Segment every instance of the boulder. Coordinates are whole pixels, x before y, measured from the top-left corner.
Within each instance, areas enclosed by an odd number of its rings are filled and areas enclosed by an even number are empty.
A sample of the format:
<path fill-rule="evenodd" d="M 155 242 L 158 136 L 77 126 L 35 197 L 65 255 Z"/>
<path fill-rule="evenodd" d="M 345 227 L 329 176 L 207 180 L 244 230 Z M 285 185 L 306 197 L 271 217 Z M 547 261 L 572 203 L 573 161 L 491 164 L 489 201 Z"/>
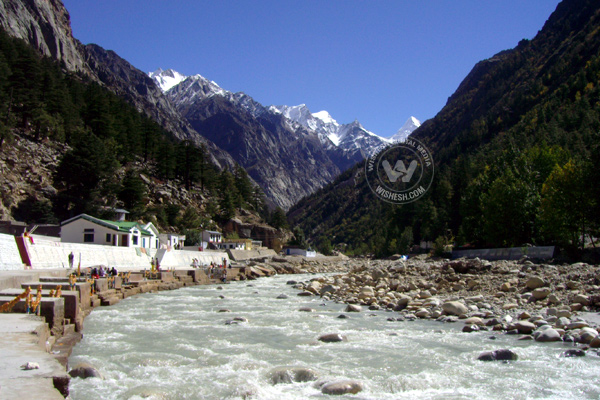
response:
<path fill-rule="evenodd" d="M 586 355 L 585 351 L 581 349 L 571 349 L 566 351 L 561 354 L 562 357 L 582 357 Z"/>
<path fill-rule="evenodd" d="M 583 305 L 586 306 L 590 305 L 590 300 L 588 296 L 583 295 L 579 294 L 580 295 L 577 295 L 573 298 L 572 303 L 578 303 Z"/>
<path fill-rule="evenodd" d="M 278 299 L 287 299 L 288 297 L 288 296 L 284 294 L 280 294 L 280 295 L 275 298 Z"/>
<path fill-rule="evenodd" d="M 345 380 L 343 381 L 339 381 L 331 382 L 324 384 L 321 388 L 322 394 L 334 395 L 355 394 L 361 392 L 363 389 L 363 385 L 361 382 L 349 380 Z"/>
<path fill-rule="evenodd" d="M 95 367 L 88 363 L 79 363 L 72 369 L 68 372 L 70 376 L 74 378 L 76 377 L 84 379 L 91 378 L 93 377 L 102 379 L 102 375 L 100 373 Z"/>
<path fill-rule="evenodd" d="M 312 308 L 308 307 L 302 307 L 297 311 L 304 312 L 316 312 L 316 310 Z"/>
<path fill-rule="evenodd" d="M 518 360 L 518 355 L 512 351 L 508 349 L 501 349 L 493 351 L 481 353 L 478 357 L 478 360 L 483 361 L 514 361 Z"/>
<path fill-rule="evenodd" d="M 360 312 L 362 311 L 362 307 L 358 305 L 352 304 L 348 304 L 345 310 L 345 312 Z"/>
<path fill-rule="evenodd" d="M 541 331 L 537 331 L 534 335 L 535 340 L 539 342 L 550 342 L 561 341 L 561 336 L 558 331 L 552 328 L 551 328 Z"/>
<path fill-rule="evenodd" d="M 485 325 L 483 320 L 481 318 L 477 317 L 471 317 L 464 320 L 465 325 L 474 325 L 483 326 Z"/>
<path fill-rule="evenodd" d="M 533 290 L 545 286 L 545 281 L 538 277 L 531 277 L 526 281 L 525 285 L 528 289 Z"/>
<path fill-rule="evenodd" d="M 347 336 L 336 333 L 331 333 L 333 334 L 325 334 L 318 337 L 318 340 L 322 342 L 328 343 L 337 342 L 347 341 Z"/>
<path fill-rule="evenodd" d="M 551 292 L 552 291 L 548 288 L 542 287 L 543 288 L 538 288 L 534 290 L 533 289 L 532 296 L 537 300 L 542 300 L 546 298 Z"/>
<path fill-rule="evenodd" d="M 445 313 L 451 315 L 459 316 L 468 313 L 468 308 L 463 304 L 457 301 L 449 301 L 442 304 L 442 308 Z"/>
<path fill-rule="evenodd" d="M 531 334 L 536 328 L 536 326 L 532 323 L 528 321 L 519 321 L 514 324 L 515 329 L 517 329 L 520 334 Z"/>
<path fill-rule="evenodd" d="M 274 369 L 269 372 L 269 378 L 272 384 L 274 385 L 282 383 L 305 382 L 312 381 L 316 380 L 318 376 L 316 372 L 308 368 L 298 367 L 279 367 Z"/>

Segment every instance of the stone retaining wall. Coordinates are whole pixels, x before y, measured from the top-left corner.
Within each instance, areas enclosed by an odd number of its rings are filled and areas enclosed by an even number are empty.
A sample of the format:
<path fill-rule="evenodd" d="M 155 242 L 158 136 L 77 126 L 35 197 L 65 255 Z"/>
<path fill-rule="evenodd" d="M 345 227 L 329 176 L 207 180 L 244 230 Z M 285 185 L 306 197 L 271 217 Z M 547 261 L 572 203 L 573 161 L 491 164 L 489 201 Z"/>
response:
<path fill-rule="evenodd" d="M 171 269 L 172 268 L 188 268 L 192 266 L 193 260 L 195 258 L 199 260 L 199 266 L 209 265 L 212 261 L 216 264 L 221 264 L 224 257 L 229 265 L 230 258 L 227 253 L 223 251 L 203 251 L 171 250 L 160 249 L 156 254 L 159 260 L 161 268 Z"/>
<path fill-rule="evenodd" d="M 236 261 L 239 261 L 252 259 L 270 257 L 277 256 L 277 254 L 274 250 L 270 249 L 263 250 L 226 250 L 230 258 Z"/>

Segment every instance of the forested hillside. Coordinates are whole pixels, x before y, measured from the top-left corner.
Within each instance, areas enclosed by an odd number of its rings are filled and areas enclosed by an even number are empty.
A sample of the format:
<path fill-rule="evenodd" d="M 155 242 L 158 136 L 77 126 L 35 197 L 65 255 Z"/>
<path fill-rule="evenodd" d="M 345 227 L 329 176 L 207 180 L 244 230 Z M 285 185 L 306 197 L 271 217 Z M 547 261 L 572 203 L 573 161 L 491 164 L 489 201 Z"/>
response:
<path fill-rule="evenodd" d="M 375 200 L 365 183 L 362 164 L 344 174 L 336 182 L 299 203 L 289 214 L 293 223 L 297 224 L 320 246 L 348 244 L 350 252 L 384 254 L 408 251 L 408 245 L 424 240 L 476 246 L 520 246 L 528 244 L 554 244 L 569 250 L 582 248 L 585 240 L 596 233 L 600 223 L 598 178 L 600 115 L 600 4 L 594 1 L 570 0 L 561 3 L 535 38 L 521 41 L 515 49 L 502 52 L 477 64 L 435 118 L 426 122 L 413 135 L 431 148 L 436 164 L 436 178 L 426 197 L 408 205 L 395 206 Z"/>
<path fill-rule="evenodd" d="M 197 228 L 212 221 L 227 220 L 235 215 L 235 209 L 241 207 L 262 212 L 264 207 L 262 191 L 252 184 L 243 168 L 219 171 L 208 159 L 205 149 L 186 141 L 178 140 L 145 115 L 105 88 L 81 75 L 68 73 L 54 60 L 42 56 L 25 42 L 10 37 L 4 31 L 0 31 L 0 144 L 3 155 L 21 151 L 12 145 L 28 141 L 59 150 L 57 165 L 47 165 L 52 175 L 51 188 L 30 185 L 13 192 L 9 186 L 1 188 L 3 207 L 12 213 L 11 217 L 28 222 L 47 223 L 60 221 L 83 212 L 102 216 L 106 209 L 112 207 L 124 207 L 132 213 L 131 217 L 155 221 L 160 227 Z M 189 196 L 167 202 L 148 196 L 150 186 L 172 186 L 173 193 L 186 192 Z M 4 176 L 11 173 L 10 168 L 2 171 Z M 20 153 L 23 159 L 30 154 Z"/>

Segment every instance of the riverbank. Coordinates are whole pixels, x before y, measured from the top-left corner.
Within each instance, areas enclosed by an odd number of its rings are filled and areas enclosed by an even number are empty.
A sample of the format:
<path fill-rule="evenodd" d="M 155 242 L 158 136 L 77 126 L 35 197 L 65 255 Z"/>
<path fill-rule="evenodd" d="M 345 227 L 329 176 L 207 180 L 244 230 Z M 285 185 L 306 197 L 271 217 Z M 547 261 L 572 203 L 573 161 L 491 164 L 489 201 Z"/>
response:
<path fill-rule="evenodd" d="M 520 335 L 520 340 L 534 340 L 542 342 L 563 341 L 578 343 L 583 350 L 590 348 L 600 348 L 600 338 L 598 331 L 600 304 L 600 266 L 581 263 L 558 265 L 538 263 L 531 260 L 491 262 L 477 259 L 439 260 L 418 257 L 408 260 L 383 260 L 358 262 L 347 274 L 318 278 L 295 286 L 301 291 L 298 295 L 317 296 L 334 301 L 348 304 L 347 311 L 374 310 L 386 309 L 398 312 L 397 317 L 388 318 L 397 321 L 420 319 L 464 323 L 463 333 L 490 330 Z"/>
<path fill-rule="evenodd" d="M 51 270 L 0 271 L 0 304 L 9 301 L 24 290 L 24 286 L 31 286 L 33 291 L 39 285 L 43 285 L 42 316 L 27 315 L 22 303 L 15 306 L 16 313 L 0 314 L 0 324 L 2 335 L 0 346 L 0 398 L 7 400 L 22 400 L 24 395 L 41 400 L 53 400 L 67 397 L 70 376 L 66 373 L 71 369 L 67 361 L 72 350 L 82 337 L 84 319 L 97 307 L 115 305 L 122 299 L 144 293 L 178 289 L 187 286 L 216 284 L 220 283 L 218 279 L 207 276 L 204 269 L 185 268 L 148 275 L 143 271 L 132 271 L 124 281 L 121 277 L 111 282 L 106 278 L 97 280 L 93 293 L 90 284 L 84 280 L 78 281 L 73 290 L 68 290 L 67 268 Z M 279 274 L 329 272 L 341 272 L 349 268 L 343 257 L 323 258 L 316 260 L 308 260 L 301 257 L 277 257 L 241 263 L 227 270 L 228 281 L 248 280 Z M 50 298 L 50 288 L 64 287 L 61 298 Z M 21 368 L 31 362 L 32 369 Z"/>

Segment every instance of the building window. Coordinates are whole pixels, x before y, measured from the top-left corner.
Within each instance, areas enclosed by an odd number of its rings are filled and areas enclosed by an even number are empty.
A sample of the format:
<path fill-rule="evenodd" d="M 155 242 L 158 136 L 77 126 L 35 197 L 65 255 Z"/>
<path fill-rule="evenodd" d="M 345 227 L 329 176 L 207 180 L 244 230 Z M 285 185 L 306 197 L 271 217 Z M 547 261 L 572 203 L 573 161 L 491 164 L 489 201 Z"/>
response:
<path fill-rule="evenodd" d="M 138 245 L 138 236 L 132 236 L 132 241 L 133 245 Z"/>
<path fill-rule="evenodd" d="M 94 229 L 88 228 L 89 229 L 84 229 L 84 243 L 90 243 L 94 242 Z"/>
<path fill-rule="evenodd" d="M 110 243 L 112 238 L 111 236 L 113 236 L 109 233 L 107 233 L 106 236 L 106 242 Z"/>

